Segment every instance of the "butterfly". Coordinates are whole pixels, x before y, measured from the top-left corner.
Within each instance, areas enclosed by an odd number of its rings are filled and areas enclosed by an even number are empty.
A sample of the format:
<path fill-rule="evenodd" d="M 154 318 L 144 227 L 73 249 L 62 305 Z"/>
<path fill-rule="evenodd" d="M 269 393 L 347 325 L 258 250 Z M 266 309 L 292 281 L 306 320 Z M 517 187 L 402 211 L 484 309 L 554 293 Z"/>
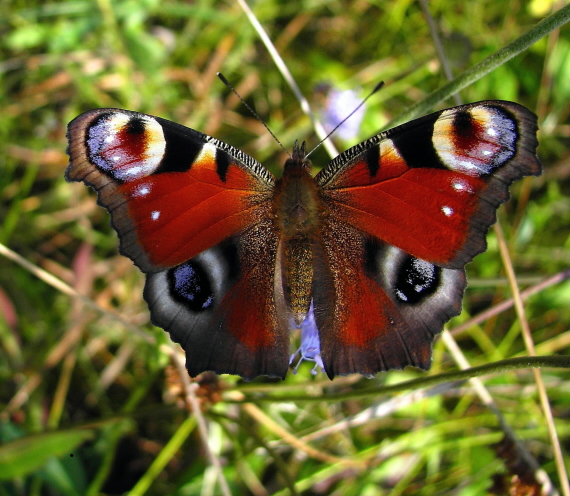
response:
<path fill-rule="evenodd" d="M 186 367 L 192 377 L 204 371 L 235 374 L 249 381 L 259 375 L 284 378 L 291 364 L 290 337 L 295 328 L 312 329 L 301 348 L 301 359 L 314 360 L 331 377 L 356 373 L 368 376 L 409 365 L 425 369 L 430 367 L 432 343 L 446 321 L 459 313 L 466 282 L 465 265 L 486 249 L 486 233 L 496 219 L 496 209 L 509 198 L 509 185 L 524 176 L 541 174 L 541 165 L 537 157 L 536 116 L 515 102 L 483 101 L 436 112 L 381 133 L 341 153 L 313 177 L 304 144 L 295 146 L 278 180 L 253 157 L 217 139 L 160 117 L 119 109 L 97 109 L 82 114 L 68 125 L 70 163 L 66 171 L 67 181 L 81 181 L 96 190 L 99 204 L 107 209 L 120 240 L 120 250 L 146 274 L 144 294 L 154 324 L 165 329 L 186 352 Z"/>

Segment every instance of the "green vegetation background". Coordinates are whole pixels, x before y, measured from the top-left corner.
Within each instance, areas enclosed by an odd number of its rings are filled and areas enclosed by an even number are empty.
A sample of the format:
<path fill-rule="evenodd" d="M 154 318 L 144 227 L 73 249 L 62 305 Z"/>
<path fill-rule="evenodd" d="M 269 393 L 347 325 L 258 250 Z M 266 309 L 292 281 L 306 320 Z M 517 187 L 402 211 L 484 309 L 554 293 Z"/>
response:
<path fill-rule="evenodd" d="M 295 139 L 318 143 L 310 123 L 239 5 L 235 1 L 83 0 L 52 2 L 4 0 L 0 4 L 0 242 L 27 261 L 81 292 L 102 310 L 73 298 L 2 248 L 0 255 L 0 495 L 78 495 L 119 494 L 200 495 L 218 494 L 461 495 L 499 494 L 534 483 L 533 461 L 562 492 L 564 472 L 555 462 L 556 439 L 565 458 L 570 450 L 570 375 L 567 368 L 540 369 L 554 417 L 555 435 L 549 434 L 535 376 L 529 367 L 492 373 L 483 378 L 497 408 L 486 407 L 470 382 L 443 383 L 438 389 L 385 390 L 385 386 L 457 370 L 456 357 L 438 339 L 430 373 L 412 370 L 380 374 L 372 380 L 351 376 L 330 382 L 323 374 L 310 376 L 307 365 L 281 383 L 261 378 L 247 385 L 234 377 L 206 375 L 192 387 L 177 372 L 181 361 L 162 330 L 151 327 L 142 297 L 143 278 L 130 261 L 121 257 L 105 211 L 96 206 L 93 193 L 81 185 L 64 183 L 66 123 L 83 111 L 99 107 L 120 107 L 158 115 L 208 133 L 245 150 L 277 173 L 285 156 L 269 134 L 215 76 L 221 70 L 290 151 Z M 570 285 L 565 279 L 570 259 L 570 139 L 570 31 L 563 26 L 460 92 L 461 102 L 501 98 L 520 102 L 539 115 L 539 154 L 546 168 L 543 177 L 524 180 L 513 188 L 513 199 L 498 212 L 520 289 L 535 288 L 523 303 L 538 355 L 569 355 Z M 425 14 L 412 0 L 303 0 L 296 2 L 265 0 L 250 5 L 305 95 L 317 111 L 327 104 L 321 85 L 354 90 L 362 97 L 382 79 L 387 85 L 370 100 L 358 136 L 348 144 L 332 138 L 339 150 L 371 136 L 446 82 Z M 511 42 L 564 4 L 545 1 L 431 0 L 428 9 L 439 33 L 449 65 L 456 76 Z M 468 266 L 469 281 L 462 314 L 448 324 L 470 365 L 478 366 L 529 354 L 521 334 L 522 321 L 511 306 L 476 324 L 465 326 L 470 318 L 512 297 L 495 231 L 489 232 L 489 249 Z M 311 157 L 316 168 L 329 160 L 323 147 Z M 523 451 L 529 456 L 528 464 L 514 464 Z M 436 108 L 455 105 L 450 98 Z"/>

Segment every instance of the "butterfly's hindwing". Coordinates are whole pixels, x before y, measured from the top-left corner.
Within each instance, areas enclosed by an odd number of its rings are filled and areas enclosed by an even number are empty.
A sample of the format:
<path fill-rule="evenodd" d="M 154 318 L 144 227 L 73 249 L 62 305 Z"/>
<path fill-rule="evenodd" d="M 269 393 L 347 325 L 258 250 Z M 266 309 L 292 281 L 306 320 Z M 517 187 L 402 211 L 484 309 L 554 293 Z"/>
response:
<path fill-rule="evenodd" d="M 271 256 L 275 249 L 276 239 L 266 227 L 259 226 L 254 229 L 262 232 L 248 232 L 237 238 L 231 238 L 178 266 L 156 273 L 148 274 L 144 294 L 150 309 L 153 323 L 169 332 L 174 341 L 180 343 L 186 353 L 186 367 L 193 377 L 206 370 L 213 370 L 219 373 L 237 374 L 248 380 L 260 375 L 284 378 L 288 367 L 289 355 L 289 333 L 293 324 L 290 316 L 283 306 L 277 307 L 273 293 L 275 261 Z"/>
<path fill-rule="evenodd" d="M 447 320 L 460 313 L 462 296 L 466 283 L 464 270 L 442 268 L 416 258 L 392 246 L 363 234 L 348 226 L 334 222 L 323 233 L 323 249 L 327 264 L 315 265 L 314 313 L 321 340 L 321 354 L 328 377 L 357 373 L 372 375 L 381 370 L 398 369 L 410 365 L 425 369 L 430 368 L 432 341 Z"/>

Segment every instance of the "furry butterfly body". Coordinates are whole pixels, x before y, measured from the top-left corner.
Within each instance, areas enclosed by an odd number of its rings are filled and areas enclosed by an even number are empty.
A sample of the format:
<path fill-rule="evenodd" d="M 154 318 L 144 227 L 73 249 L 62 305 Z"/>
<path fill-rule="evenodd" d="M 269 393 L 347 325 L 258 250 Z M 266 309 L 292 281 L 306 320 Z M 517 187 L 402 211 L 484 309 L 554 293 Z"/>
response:
<path fill-rule="evenodd" d="M 186 351 L 188 372 L 193 376 L 207 370 L 240 375 L 248 380 L 260 375 L 285 377 L 290 361 L 290 334 L 311 316 L 319 334 L 308 357 L 322 363 L 329 377 L 354 373 L 370 376 L 380 371 L 411 365 L 426 369 L 430 366 L 432 341 L 447 320 L 459 313 L 466 283 L 464 266 L 486 247 L 485 237 L 500 204 L 508 200 L 510 184 L 524 176 L 541 174 L 541 166 L 536 156 L 536 117 L 522 106 L 510 102 L 486 101 L 439 111 L 380 134 L 344 152 L 312 178 L 303 146 L 296 146 L 279 179 L 275 179 L 261 164 L 241 151 L 210 136 L 160 118 L 118 109 L 102 109 L 86 112 L 71 122 L 68 129 L 70 164 L 65 175 L 68 181 L 82 181 L 97 190 L 99 203 L 109 211 L 123 252 L 147 275 L 144 293 L 153 323 L 165 329 Z"/>

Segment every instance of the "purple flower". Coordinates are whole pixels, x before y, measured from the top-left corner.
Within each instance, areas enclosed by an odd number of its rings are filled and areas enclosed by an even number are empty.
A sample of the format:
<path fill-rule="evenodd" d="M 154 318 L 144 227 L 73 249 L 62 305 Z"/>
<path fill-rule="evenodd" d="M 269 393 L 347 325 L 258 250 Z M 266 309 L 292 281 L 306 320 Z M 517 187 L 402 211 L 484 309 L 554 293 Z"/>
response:
<path fill-rule="evenodd" d="M 295 353 L 291 355 L 289 364 L 292 364 L 296 356 L 300 353 L 301 357 L 292 372 L 296 374 L 299 367 L 303 360 L 314 361 L 315 365 L 311 370 L 311 374 L 316 375 L 318 372 L 317 367 L 321 367 L 321 371 L 324 371 L 324 365 L 320 353 L 320 340 L 314 316 L 314 309 L 312 301 L 307 316 L 301 325 L 301 343 L 300 347 Z"/>
<path fill-rule="evenodd" d="M 323 123 L 327 132 L 330 132 L 360 104 L 361 100 L 353 90 L 346 90 L 342 91 L 334 89 L 330 89 L 327 96 L 327 101 L 323 116 Z M 362 105 L 352 116 L 343 123 L 335 133 L 343 140 L 351 140 L 358 136 L 359 130 L 364 115 L 365 109 Z"/>

